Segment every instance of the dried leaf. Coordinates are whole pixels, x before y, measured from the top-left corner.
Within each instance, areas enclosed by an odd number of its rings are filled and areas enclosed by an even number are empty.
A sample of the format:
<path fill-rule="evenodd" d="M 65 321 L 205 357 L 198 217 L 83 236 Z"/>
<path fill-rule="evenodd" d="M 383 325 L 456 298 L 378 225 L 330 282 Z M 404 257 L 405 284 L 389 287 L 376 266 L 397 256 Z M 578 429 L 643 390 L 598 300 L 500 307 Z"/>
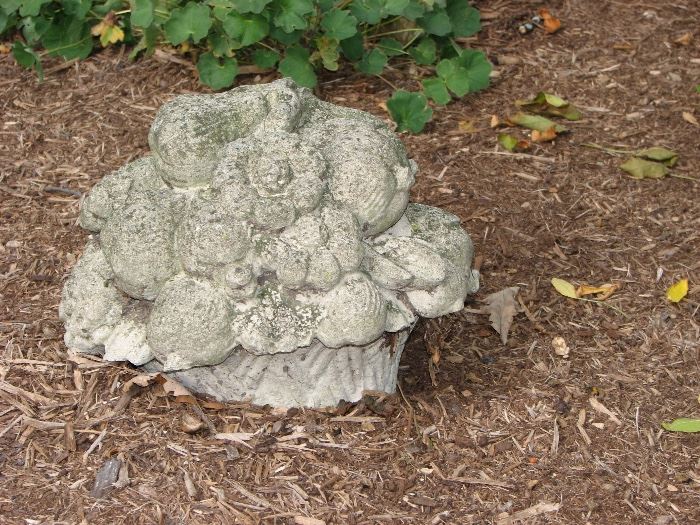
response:
<path fill-rule="evenodd" d="M 557 133 L 561 133 L 567 131 L 566 127 L 556 123 L 544 117 L 537 115 L 531 115 L 521 112 L 520 112 L 508 118 L 508 122 L 513 125 L 521 126 L 530 129 L 537 130 L 541 132 L 545 132 L 553 127 Z"/>
<path fill-rule="evenodd" d="M 700 123 L 692 113 L 685 111 L 682 114 L 682 118 L 687 122 L 695 126 L 700 126 Z"/>
<path fill-rule="evenodd" d="M 501 122 L 498 116 L 496 115 L 492 115 L 490 121 L 490 127 L 493 128 L 499 127 L 501 124 Z"/>
<path fill-rule="evenodd" d="M 294 525 L 326 525 L 326 521 L 310 517 L 302 516 L 295 516 L 294 521 Z"/>
<path fill-rule="evenodd" d="M 604 300 L 610 297 L 615 292 L 620 289 L 620 283 L 607 283 L 600 286 L 594 286 L 583 284 L 577 288 L 576 293 L 579 298 L 588 295 L 596 295 L 595 300 Z"/>
<path fill-rule="evenodd" d="M 611 411 L 606 407 L 595 397 L 590 397 L 589 402 L 592 408 L 598 412 L 607 415 L 610 419 L 610 420 L 619 425 L 622 425 L 622 423 L 618 417 Z"/>
<path fill-rule="evenodd" d="M 552 339 L 552 346 L 555 352 L 555 354 L 560 356 L 564 358 L 568 358 L 570 350 L 566 342 L 562 337 L 559 336 Z"/>
<path fill-rule="evenodd" d="M 546 142 L 554 140 L 557 136 L 557 134 L 554 125 L 552 127 L 544 131 L 533 130 L 531 133 L 531 140 L 534 142 Z"/>
<path fill-rule="evenodd" d="M 458 132 L 469 134 L 474 133 L 481 131 L 481 130 L 475 127 L 474 121 L 468 120 L 462 120 L 458 122 Z"/>
<path fill-rule="evenodd" d="M 569 282 L 565 280 L 558 278 L 552 278 L 551 283 L 558 293 L 566 297 L 574 299 L 579 299 L 575 286 Z"/>
<path fill-rule="evenodd" d="M 509 287 L 497 292 L 493 293 L 482 299 L 487 305 L 486 309 L 489 313 L 489 319 L 494 329 L 500 334 L 502 343 L 506 345 L 508 338 L 508 334 L 514 317 L 518 311 L 515 297 L 519 291 L 519 287 Z"/>
<path fill-rule="evenodd" d="M 682 279 L 672 285 L 667 291 L 667 299 L 672 302 L 677 303 L 679 302 L 687 295 L 689 286 L 688 279 Z"/>
<path fill-rule="evenodd" d="M 684 46 L 688 46 L 692 41 L 693 37 L 692 33 L 688 32 L 682 35 L 676 39 L 675 38 L 674 43 Z"/>
<path fill-rule="evenodd" d="M 140 387 L 144 388 L 150 385 L 156 381 L 156 378 L 161 374 L 157 373 L 151 373 L 149 374 L 144 374 L 138 375 L 134 377 L 128 381 L 123 385 L 122 390 L 125 392 L 129 391 L 134 385 Z"/>
<path fill-rule="evenodd" d="M 662 425 L 665 430 L 675 432 L 693 433 L 700 432 L 700 419 L 684 418 L 678 418 L 669 423 L 663 422 Z"/>
<path fill-rule="evenodd" d="M 659 162 L 654 162 L 636 157 L 632 157 L 620 166 L 620 168 L 628 173 L 633 177 L 638 179 L 653 178 L 659 179 L 665 177 L 668 173 L 668 168 L 663 164 Z"/>
<path fill-rule="evenodd" d="M 577 108 L 560 97 L 546 92 L 540 92 L 532 99 L 527 101 L 523 100 L 516 101 L 517 105 L 533 113 L 551 116 L 557 116 L 562 117 L 568 120 L 575 121 L 580 120 L 581 116 L 581 112 Z"/>
<path fill-rule="evenodd" d="M 539 15 L 543 20 L 542 24 L 546 32 L 551 34 L 557 32 L 561 27 L 561 21 L 550 13 L 548 9 L 542 7 L 539 11 Z"/>

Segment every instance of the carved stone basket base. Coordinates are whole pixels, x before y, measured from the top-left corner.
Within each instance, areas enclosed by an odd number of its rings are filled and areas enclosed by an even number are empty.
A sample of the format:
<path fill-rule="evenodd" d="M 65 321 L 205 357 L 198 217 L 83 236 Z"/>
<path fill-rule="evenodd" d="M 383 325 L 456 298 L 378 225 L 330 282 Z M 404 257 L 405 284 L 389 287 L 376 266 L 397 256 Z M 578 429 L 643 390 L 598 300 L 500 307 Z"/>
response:
<path fill-rule="evenodd" d="M 400 358 L 413 326 L 393 334 L 385 334 L 374 342 L 361 347 L 349 346 L 338 348 L 327 348 L 318 342 L 293 352 L 259 356 L 240 349 L 236 351 L 220 364 L 166 373 L 191 391 L 209 395 L 220 401 L 249 401 L 255 404 L 282 407 L 308 407 L 315 408 L 335 406 L 342 400 L 353 402 L 360 400 L 364 391 L 383 391 L 392 394 L 395 390 Z M 154 360 L 142 367 L 149 371 L 160 370 L 160 363 Z"/>

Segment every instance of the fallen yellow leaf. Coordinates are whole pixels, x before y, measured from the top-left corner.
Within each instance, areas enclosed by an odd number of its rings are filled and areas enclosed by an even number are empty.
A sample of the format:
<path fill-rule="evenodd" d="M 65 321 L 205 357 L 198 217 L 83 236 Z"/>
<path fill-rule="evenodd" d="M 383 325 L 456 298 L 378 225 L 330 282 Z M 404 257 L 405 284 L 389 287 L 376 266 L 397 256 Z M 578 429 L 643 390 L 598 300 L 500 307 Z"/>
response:
<path fill-rule="evenodd" d="M 577 288 L 576 293 L 579 298 L 587 295 L 596 295 L 596 300 L 604 300 L 610 297 L 615 292 L 620 289 L 620 283 L 607 283 L 600 286 L 594 286 L 583 284 Z"/>
<path fill-rule="evenodd" d="M 677 282 L 667 289 L 667 294 L 666 294 L 669 301 L 676 303 L 680 302 L 688 293 L 688 279 L 682 279 Z"/>
<path fill-rule="evenodd" d="M 105 15 L 104 19 L 91 28 L 91 34 L 94 36 L 99 36 L 101 45 L 105 47 L 110 44 L 113 44 L 117 42 L 123 41 L 125 35 L 122 29 L 116 25 L 116 16 L 114 12 L 110 11 Z"/>
<path fill-rule="evenodd" d="M 574 299 L 578 299 L 579 297 L 575 288 L 574 285 L 567 281 L 559 278 L 552 278 L 551 283 L 557 292 L 566 297 Z"/>
<path fill-rule="evenodd" d="M 0 44 L 0 54 L 5 54 L 10 53 L 11 49 L 10 46 L 9 46 L 5 44 Z"/>
<path fill-rule="evenodd" d="M 490 121 L 490 126 L 491 128 L 495 128 L 502 124 L 498 116 L 496 115 L 492 115 Z"/>
<path fill-rule="evenodd" d="M 696 126 L 700 126 L 700 124 L 696 118 L 692 113 L 685 111 L 682 114 L 682 118 L 687 122 L 691 124 Z"/>

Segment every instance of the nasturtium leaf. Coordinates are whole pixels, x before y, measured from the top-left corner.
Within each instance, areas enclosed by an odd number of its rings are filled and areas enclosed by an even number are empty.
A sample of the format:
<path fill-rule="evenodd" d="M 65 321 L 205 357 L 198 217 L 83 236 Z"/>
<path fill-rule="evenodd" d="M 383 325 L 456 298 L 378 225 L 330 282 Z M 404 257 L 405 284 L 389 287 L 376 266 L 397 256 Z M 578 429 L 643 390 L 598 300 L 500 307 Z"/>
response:
<path fill-rule="evenodd" d="M 360 21 L 372 25 L 376 24 L 385 16 L 384 8 L 382 0 L 354 0 L 350 3 L 349 8 L 353 15 Z"/>
<path fill-rule="evenodd" d="M 314 69 L 309 60 L 310 58 L 308 51 L 300 46 L 294 46 L 287 49 L 285 58 L 279 64 L 278 69 L 284 76 L 289 77 L 296 81 L 299 85 L 310 88 L 315 86 L 317 82 L 317 78 Z"/>
<path fill-rule="evenodd" d="M 269 4 L 274 0 L 230 0 L 230 2 L 235 11 L 241 14 L 253 13 L 254 14 L 260 14 L 268 4 Z"/>
<path fill-rule="evenodd" d="M 21 5 L 19 11 L 20 16 L 27 16 L 32 17 L 38 15 L 42 6 L 52 1 L 50 0 L 24 0 Z"/>
<path fill-rule="evenodd" d="M 307 28 L 307 23 L 308 15 L 314 11 L 314 5 L 313 0 L 278 0 L 275 4 L 275 10 L 274 21 L 275 25 L 280 27 L 284 32 L 289 33 L 298 30 Z"/>
<path fill-rule="evenodd" d="M 423 91 L 428 98 L 440 105 L 447 105 L 451 100 L 451 96 L 448 91 L 443 78 L 437 77 L 430 78 L 427 78 L 422 81 Z"/>
<path fill-rule="evenodd" d="M 67 60 L 78 59 L 83 59 L 90 55 L 93 48 L 93 44 L 90 27 L 84 20 L 57 15 L 43 34 L 42 39 L 42 44 L 47 53 L 53 56 L 57 55 L 62 57 Z"/>
<path fill-rule="evenodd" d="M 668 288 L 666 296 L 669 301 L 676 303 L 680 302 L 683 298 L 687 295 L 689 286 L 688 279 L 681 279 Z"/>
<path fill-rule="evenodd" d="M 447 87 L 458 97 L 462 97 L 470 91 L 470 84 L 468 75 L 466 70 L 460 66 L 456 59 L 444 59 L 439 62 L 436 68 L 436 72 L 444 80 Z"/>
<path fill-rule="evenodd" d="M 635 153 L 635 156 L 646 159 L 661 162 L 667 166 L 672 167 L 678 162 L 678 154 L 671 150 L 662 147 L 654 146 L 656 147 L 646 148 Z"/>
<path fill-rule="evenodd" d="M 84 19 L 87 14 L 92 6 L 92 0 L 63 0 L 62 4 L 62 8 L 65 13 L 75 18 Z"/>
<path fill-rule="evenodd" d="M 391 38 L 382 38 L 377 45 L 377 48 L 383 52 L 389 57 L 405 54 L 403 50 L 403 46 L 398 40 Z"/>
<path fill-rule="evenodd" d="M 578 299 L 579 298 L 576 291 L 576 287 L 571 283 L 565 280 L 558 278 L 552 278 L 551 283 L 557 292 L 566 297 L 574 299 Z"/>
<path fill-rule="evenodd" d="M 381 74 L 388 60 L 387 56 L 380 50 L 375 48 L 368 52 L 365 52 L 362 58 L 357 65 L 358 70 L 369 75 L 377 75 Z"/>
<path fill-rule="evenodd" d="M 471 49 L 463 49 L 455 60 L 466 70 L 469 81 L 470 88 L 470 92 L 475 92 L 486 88 L 489 84 L 489 80 L 492 66 L 483 52 Z"/>
<path fill-rule="evenodd" d="M 418 133 L 422 131 L 426 123 L 431 120 L 433 111 L 428 105 L 427 99 L 423 94 L 415 92 L 408 92 L 404 90 L 397 90 L 387 102 L 387 107 L 393 120 L 397 123 L 397 127 L 398 131 L 410 131 L 414 133 Z"/>
<path fill-rule="evenodd" d="M 228 57 L 217 58 L 213 54 L 208 52 L 201 55 L 197 63 L 197 70 L 199 73 L 201 82 L 215 90 L 223 89 L 232 85 L 238 72 L 238 65 L 236 59 Z"/>
<path fill-rule="evenodd" d="M 36 52 L 30 47 L 18 40 L 13 43 L 12 50 L 12 55 L 19 65 L 27 69 L 32 68 L 36 71 L 39 79 L 41 82 L 43 79 L 43 71 L 40 59 Z"/>
<path fill-rule="evenodd" d="M 153 23 L 154 17 L 154 9 L 153 0 L 131 0 L 131 13 L 130 18 L 132 26 L 144 28 L 149 26 Z"/>
<path fill-rule="evenodd" d="M 289 33 L 284 31 L 279 27 L 272 25 L 270 32 L 270 37 L 275 40 L 284 45 L 287 46 L 295 44 L 299 42 L 304 33 L 304 32 L 300 30 L 294 31 Z"/>
<path fill-rule="evenodd" d="M 546 92 L 539 92 L 533 99 L 525 101 L 516 101 L 517 105 L 524 108 L 533 113 L 551 116 L 559 116 L 571 121 L 581 120 L 581 113 L 577 108 L 560 97 Z"/>
<path fill-rule="evenodd" d="M 636 157 L 632 157 L 619 167 L 633 177 L 638 179 L 651 178 L 659 179 L 664 177 L 668 174 L 668 170 L 667 166 L 660 162 L 651 161 Z"/>
<path fill-rule="evenodd" d="M 669 423 L 662 421 L 662 425 L 665 430 L 673 432 L 694 433 L 700 432 L 700 419 L 686 418 L 678 418 Z"/>
<path fill-rule="evenodd" d="M 252 57 L 253 61 L 258 67 L 266 69 L 271 68 L 275 66 L 279 60 L 280 56 L 277 52 L 269 49 L 261 48 L 254 51 Z"/>
<path fill-rule="evenodd" d="M 364 50 L 364 41 L 362 33 L 358 32 L 355 35 L 347 39 L 342 40 L 340 43 L 340 47 L 343 55 L 349 60 L 353 62 L 360 60 L 362 58 Z"/>
<path fill-rule="evenodd" d="M 316 39 L 316 45 L 319 55 L 321 58 L 324 68 L 331 71 L 337 71 L 339 67 L 338 61 L 340 57 L 338 42 L 337 40 L 329 38 L 325 36 L 322 36 Z"/>
<path fill-rule="evenodd" d="M 191 38 L 195 43 L 207 36 L 212 24 L 212 20 L 210 16 L 210 8 L 206 5 L 191 1 L 186 4 L 184 8 L 177 8 L 172 11 L 170 16 L 164 26 L 165 34 L 169 42 L 174 45 L 180 44 Z"/>
<path fill-rule="evenodd" d="M 508 117 L 508 121 L 513 124 L 542 132 L 546 131 L 553 127 L 558 134 L 567 130 L 567 128 L 552 121 L 544 117 L 536 115 L 531 115 L 520 112 L 515 115 Z"/>
<path fill-rule="evenodd" d="M 440 36 L 444 36 L 450 34 L 453 28 L 448 14 L 445 9 L 434 9 L 426 13 L 420 18 L 417 21 L 418 25 L 424 29 L 429 34 Z"/>
<path fill-rule="evenodd" d="M 348 10 L 332 9 L 323 16 L 320 26 L 328 38 L 340 41 L 351 37 L 357 33 L 357 24 L 358 20 Z"/>
<path fill-rule="evenodd" d="M 434 40 L 430 38 L 422 38 L 416 46 L 410 47 L 408 51 L 418 65 L 431 65 L 436 61 L 437 55 L 437 47 Z"/>
<path fill-rule="evenodd" d="M 253 14 L 249 14 L 245 16 L 231 12 L 222 23 L 225 32 L 233 39 L 240 42 L 241 46 L 245 47 L 260 41 L 268 35 L 269 31 L 269 22 L 264 16 Z"/>
<path fill-rule="evenodd" d="M 452 25 L 452 32 L 455 37 L 468 37 L 477 33 L 481 28 L 480 12 L 475 8 L 470 6 L 466 0 L 448 0 L 446 10 Z"/>

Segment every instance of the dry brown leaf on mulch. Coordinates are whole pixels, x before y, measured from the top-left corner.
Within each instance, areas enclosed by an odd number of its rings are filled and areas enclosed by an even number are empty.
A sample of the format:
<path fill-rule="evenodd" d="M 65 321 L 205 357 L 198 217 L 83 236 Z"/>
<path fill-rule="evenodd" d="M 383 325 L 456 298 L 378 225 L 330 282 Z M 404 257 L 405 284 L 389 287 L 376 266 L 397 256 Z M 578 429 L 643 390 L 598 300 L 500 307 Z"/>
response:
<path fill-rule="evenodd" d="M 518 312 L 518 306 L 516 301 L 516 297 L 519 291 L 519 287 L 509 287 L 497 292 L 493 293 L 487 296 L 482 300 L 486 305 L 485 310 L 489 315 L 489 319 L 494 329 L 500 334 L 502 343 L 506 344 L 508 340 L 508 336 L 514 317 Z"/>

